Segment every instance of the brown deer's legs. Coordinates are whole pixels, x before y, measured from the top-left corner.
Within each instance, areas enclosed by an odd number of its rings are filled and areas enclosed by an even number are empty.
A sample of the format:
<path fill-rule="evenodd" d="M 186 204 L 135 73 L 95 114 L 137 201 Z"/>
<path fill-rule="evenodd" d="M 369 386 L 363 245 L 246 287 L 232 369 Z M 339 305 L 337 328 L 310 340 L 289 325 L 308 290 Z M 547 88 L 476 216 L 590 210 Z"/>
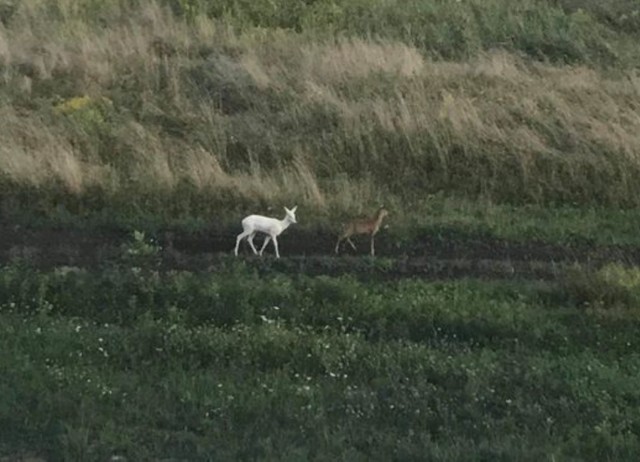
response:
<path fill-rule="evenodd" d="M 340 238 L 339 236 L 337 243 L 336 242 L 335 253 L 337 254 L 339 250 L 339 246 L 342 241 L 346 239 L 346 240 L 351 246 L 354 250 L 357 250 L 355 244 L 351 241 L 350 236 L 346 237 L 345 236 L 341 236 Z"/>
<path fill-rule="evenodd" d="M 355 251 L 356 249 L 357 251 L 356 247 L 349 237 L 348 239 L 347 237 L 347 241 Z"/>

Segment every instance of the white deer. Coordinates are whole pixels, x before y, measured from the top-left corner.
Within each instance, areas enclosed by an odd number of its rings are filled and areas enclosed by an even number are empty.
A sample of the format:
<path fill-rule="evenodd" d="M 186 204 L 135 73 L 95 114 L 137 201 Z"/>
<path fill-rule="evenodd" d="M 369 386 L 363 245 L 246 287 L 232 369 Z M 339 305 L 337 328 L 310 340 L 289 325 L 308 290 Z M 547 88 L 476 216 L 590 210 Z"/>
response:
<path fill-rule="evenodd" d="M 283 220 L 257 215 L 249 215 L 242 220 L 243 232 L 237 236 L 235 251 L 235 256 L 238 256 L 238 248 L 241 241 L 246 237 L 249 244 L 255 255 L 258 253 L 253 243 L 253 239 L 256 233 L 260 232 L 267 235 L 259 253 L 260 257 L 268 243 L 272 240 L 274 245 L 277 258 L 280 258 L 277 240 L 277 236 L 279 235 L 292 224 L 297 223 L 295 213 L 298 206 L 294 206 L 291 210 L 285 207 L 286 214 Z"/>

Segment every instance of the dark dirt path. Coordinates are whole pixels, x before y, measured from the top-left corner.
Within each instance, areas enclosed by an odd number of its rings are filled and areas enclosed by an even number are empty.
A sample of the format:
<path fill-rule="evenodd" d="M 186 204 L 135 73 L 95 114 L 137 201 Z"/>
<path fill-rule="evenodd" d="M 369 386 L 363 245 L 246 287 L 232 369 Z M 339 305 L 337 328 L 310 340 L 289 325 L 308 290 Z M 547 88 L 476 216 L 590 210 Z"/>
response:
<path fill-rule="evenodd" d="M 367 256 L 369 241 L 365 238 L 356 239 L 359 252 L 354 252 L 347 244 L 338 258 L 333 254 L 334 236 L 327 233 L 297 231 L 284 234 L 279 240 L 282 260 L 274 261 L 271 246 L 266 251 L 271 257 L 260 261 L 252 256 L 247 244 L 241 245 L 241 256 L 259 266 L 312 274 L 331 274 L 354 273 L 379 274 L 385 277 L 404 277 L 413 276 L 439 278 L 475 277 L 498 278 L 524 277 L 539 279 L 554 278 L 560 267 L 574 263 L 595 267 L 611 262 L 620 262 L 626 264 L 640 264 L 640 248 L 627 246 L 598 246 L 586 244 L 562 245 L 532 241 L 517 242 L 489 237 L 469 237 L 452 232 L 421 236 L 410 242 L 394 242 L 390 236 L 381 233 L 376 240 L 377 256 L 393 259 L 389 265 L 380 265 L 367 258 L 355 258 Z M 121 246 L 132 239 L 125 231 L 65 229 L 29 229 L 0 225 L 0 263 L 20 258 L 42 268 L 65 265 L 70 266 L 95 267 L 115 258 L 122 253 Z M 231 256 L 235 242 L 235 231 L 212 231 L 198 233 L 162 232 L 156 238 L 163 249 L 162 259 L 164 268 L 204 270 L 215 270 L 227 256 Z M 255 240 L 261 246 L 262 237 Z"/>

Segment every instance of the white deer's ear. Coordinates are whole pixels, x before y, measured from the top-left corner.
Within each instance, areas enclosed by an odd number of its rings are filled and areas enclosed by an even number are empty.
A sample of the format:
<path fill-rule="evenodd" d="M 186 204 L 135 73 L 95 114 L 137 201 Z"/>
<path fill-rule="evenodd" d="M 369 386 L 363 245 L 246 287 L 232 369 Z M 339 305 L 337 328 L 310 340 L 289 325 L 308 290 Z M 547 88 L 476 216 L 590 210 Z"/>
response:
<path fill-rule="evenodd" d="M 284 209 L 286 212 L 290 212 L 290 211 L 285 205 Z"/>
<path fill-rule="evenodd" d="M 295 213 L 297 208 L 297 204 L 296 207 L 295 205 L 291 211 L 292 212 L 294 212 Z"/>

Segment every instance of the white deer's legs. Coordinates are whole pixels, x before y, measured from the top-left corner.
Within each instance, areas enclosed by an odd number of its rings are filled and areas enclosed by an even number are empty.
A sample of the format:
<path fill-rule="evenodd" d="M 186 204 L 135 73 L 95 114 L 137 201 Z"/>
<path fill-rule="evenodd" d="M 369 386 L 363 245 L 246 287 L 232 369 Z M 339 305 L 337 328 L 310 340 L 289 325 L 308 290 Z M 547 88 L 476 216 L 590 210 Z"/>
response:
<path fill-rule="evenodd" d="M 253 239 L 255 235 L 255 232 L 252 232 L 248 230 L 245 230 L 237 236 L 236 243 L 236 245 L 234 251 L 235 256 L 239 255 L 238 254 L 239 245 L 242 240 L 243 239 L 248 236 L 248 238 L 247 239 L 255 255 L 256 254 L 258 253 L 253 243 Z"/>
<path fill-rule="evenodd" d="M 374 234 L 372 234 L 371 237 L 371 256 L 374 256 L 375 252 L 374 245 Z"/>
<path fill-rule="evenodd" d="M 271 236 L 269 235 L 267 235 L 265 239 L 262 247 L 259 253 L 260 256 L 262 256 L 264 250 L 271 239 Z"/>
<path fill-rule="evenodd" d="M 256 233 L 254 232 L 252 232 L 247 239 L 248 242 L 250 246 L 254 253 L 255 254 L 257 255 L 258 253 L 253 243 L 253 238 L 254 238 Z"/>
<path fill-rule="evenodd" d="M 254 253 L 261 256 L 269 242 L 272 241 L 275 248 L 277 258 L 280 258 L 278 246 L 276 236 L 267 235 L 259 252 L 254 245 L 253 240 L 256 234 L 255 232 L 245 231 L 237 236 L 234 252 L 237 257 L 238 253 L 239 243 L 246 237 L 249 244 Z"/>
<path fill-rule="evenodd" d="M 239 245 L 243 238 L 244 238 L 250 234 L 252 232 L 248 231 L 244 231 L 238 235 L 236 241 L 236 245 L 234 250 L 235 256 L 238 256 L 238 251 Z"/>

